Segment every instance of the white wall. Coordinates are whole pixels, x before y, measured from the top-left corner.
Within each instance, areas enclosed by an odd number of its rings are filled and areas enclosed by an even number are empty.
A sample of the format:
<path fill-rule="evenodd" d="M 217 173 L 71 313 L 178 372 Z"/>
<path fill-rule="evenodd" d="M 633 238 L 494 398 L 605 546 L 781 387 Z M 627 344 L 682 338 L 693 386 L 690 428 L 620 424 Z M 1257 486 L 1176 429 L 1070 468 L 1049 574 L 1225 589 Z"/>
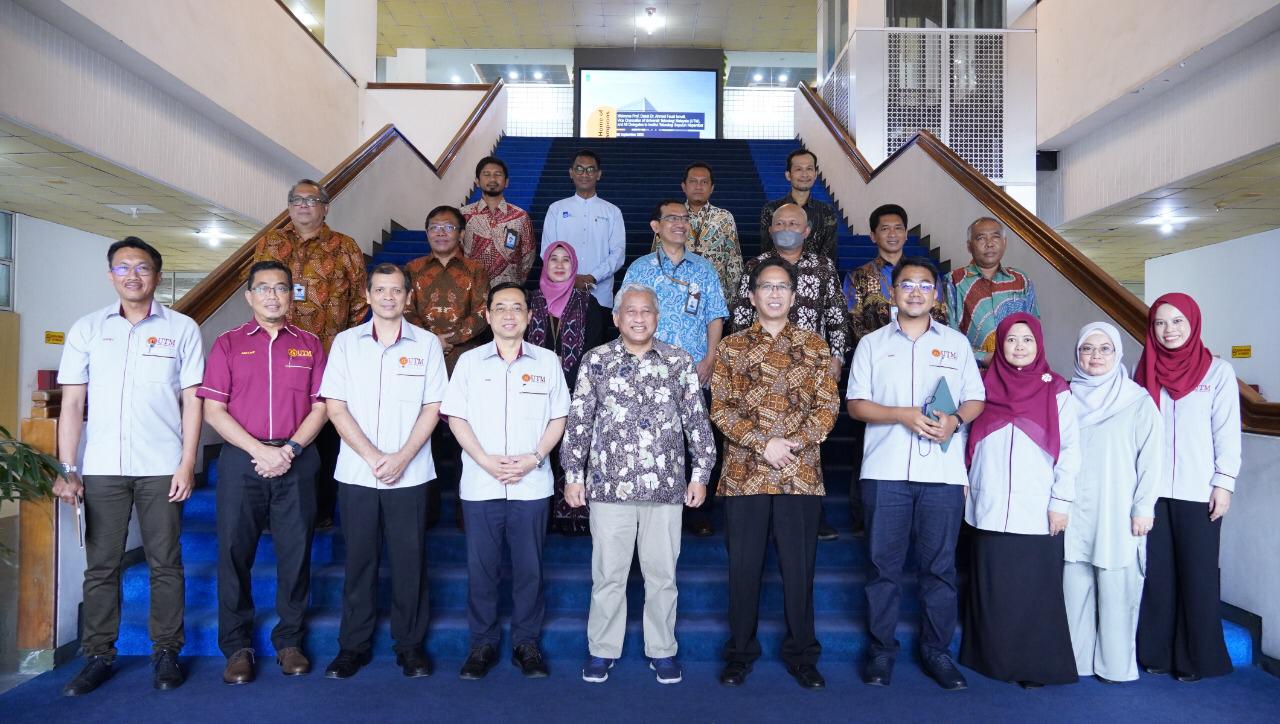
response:
<path fill-rule="evenodd" d="M 1230 509 L 1223 526 L 1220 554 L 1222 600 L 1262 617 L 1262 653 L 1280 659 L 1280 566 L 1275 564 L 1280 555 L 1280 526 L 1276 526 L 1276 515 L 1280 508 L 1280 489 L 1274 471 L 1280 468 L 1280 438 L 1246 433 L 1243 437 L 1243 462 Z"/>
<path fill-rule="evenodd" d="M 369 137 L 387 123 L 393 123 L 433 164 L 445 149 L 459 128 L 472 112 L 479 101 L 485 95 L 485 91 L 465 90 L 398 90 L 378 89 L 365 91 L 365 100 L 363 105 L 362 136 Z"/>
<path fill-rule="evenodd" d="M 1280 401 L 1280 319 L 1266 311 L 1274 296 L 1274 269 L 1280 262 L 1280 228 L 1225 242 L 1147 260 L 1145 264 L 1145 301 L 1149 304 L 1162 294 L 1175 291 L 1190 294 L 1200 306 L 1203 314 L 1202 338 L 1214 354 L 1229 359 L 1238 377 L 1248 383 L 1259 385 L 1263 396 L 1273 401 Z M 1252 358 L 1231 360 L 1231 346 L 1252 345 Z M 1242 314 L 1242 306 L 1256 305 L 1262 314 Z"/>

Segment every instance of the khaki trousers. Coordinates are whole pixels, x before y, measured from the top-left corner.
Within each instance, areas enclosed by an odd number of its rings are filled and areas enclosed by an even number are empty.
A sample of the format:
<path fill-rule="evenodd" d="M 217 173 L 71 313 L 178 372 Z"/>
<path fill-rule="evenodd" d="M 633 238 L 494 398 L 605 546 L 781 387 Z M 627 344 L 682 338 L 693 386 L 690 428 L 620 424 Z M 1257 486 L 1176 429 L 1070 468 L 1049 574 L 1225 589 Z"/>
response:
<path fill-rule="evenodd" d="M 613 659 L 620 658 L 626 631 L 627 611 L 627 583 L 633 557 L 638 545 L 639 561 L 645 584 L 643 623 L 645 655 L 650 658 L 674 657 L 678 649 L 674 630 L 677 608 L 676 567 L 681 545 L 682 506 L 677 504 L 645 503 L 604 503 L 592 501 L 590 523 L 593 544 L 592 563 L 593 583 L 587 631 L 590 655 Z"/>

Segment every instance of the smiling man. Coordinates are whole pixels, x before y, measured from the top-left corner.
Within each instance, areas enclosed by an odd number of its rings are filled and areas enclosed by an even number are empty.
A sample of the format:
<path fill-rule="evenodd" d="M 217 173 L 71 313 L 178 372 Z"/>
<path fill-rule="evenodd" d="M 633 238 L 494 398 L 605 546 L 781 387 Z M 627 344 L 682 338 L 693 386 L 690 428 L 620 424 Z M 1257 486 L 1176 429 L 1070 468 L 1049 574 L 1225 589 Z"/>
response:
<path fill-rule="evenodd" d="M 626 232 L 620 208 L 597 195 L 597 185 L 603 174 L 601 162 L 595 151 L 583 149 L 575 155 L 568 172 L 575 189 L 575 195 L 554 202 L 548 209 L 542 228 L 541 253 L 545 254 L 553 242 L 564 241 L 573 247 L 579 262 L 579 272 L 575 280 L 575 288 L 591 292 L 603 307 L 611 309 L 615 276 L 625 263 Z"/>
<path fill-rule="evenodd" d="M 468 258 L 480 262 L 488 272 L 491 286 L 506 281 L 524 283 L 533 264 L 535 252 L 531 220 L 527 212 L 503 198 L 509 182 L 508 169 L 504 160 L 489 155 L 476 164 L 476 185 L 481 191 L 481 198 L 460 208 L 466 222 L 462 241 L 463 251 Z"/>
<path fill-rule="evenodd" d="M 995 350 L 995 330 L 1005 317 L 1018 312 L 1027 312 L 1039 318 L 1034 284 L 1024 272 L 1001 264 L 1007 244 L 1003 225 L 994 218 L 981 217 L 968 226 L 968 248 L 972 257 L 971 263 L 951 272 L 947 291 L 951 326 L 967 336 L 980 366 L 987 367 Z"/>
<path fill-rule="evenodd" d="M 690 231 L 685 248 L 708 260 L 717 270 L 726 299 L 726 304 L 732 304 L 732 296 L 743 270 L 743 257 L 739 242 L 735 219 L 729 211 L 711 204 L 710 199 L 714 189 L 714 179 L 712 169 L 708 164 L 699 161 L 691 164 L 686 168 L 681 187 L 686 199 L 684 204 L 689 216 Z M 655 234 L 651 251 L 656 251 L 661 245 L 661 238 Z"/>
<path fill-rule="evenodd" d="M 836 210 L 832 205 L 812 198 L 811 194 L 818 177 L 816 155 L 805 149 L 797 149 L 788 154 L 785 176 L 791 187 L 789 193 L 780 199 L 769 201 L 763 208 L 761 214 L 761 253 L 774 249 L 770 232 L 773 214 L 776 209 L 786 204 L 796 204 L 806 212 L 811 233 L 804 243 L 803 250 L 828 257 L 838 265 L 836 232 L 837 228 Z"/>
<path fill-rule="evenodd" d="M 849 311 L 850 323 L 855 342 L 890 323 L 896 314 L 892 278 L 895 267 L 903 257 L 905 245 L 908 239 L 908 218 L 906 210 L 895 204 L 885 204 L 874 209 L 869 216 L 870 235 L 877 248 L 877 257 L 846 274 L 843 288 Z M 931 316 L 943 325 L 948 321 L 946 300 L 940 289 L 934 289 L 937 298 L 931 308 Z"/>

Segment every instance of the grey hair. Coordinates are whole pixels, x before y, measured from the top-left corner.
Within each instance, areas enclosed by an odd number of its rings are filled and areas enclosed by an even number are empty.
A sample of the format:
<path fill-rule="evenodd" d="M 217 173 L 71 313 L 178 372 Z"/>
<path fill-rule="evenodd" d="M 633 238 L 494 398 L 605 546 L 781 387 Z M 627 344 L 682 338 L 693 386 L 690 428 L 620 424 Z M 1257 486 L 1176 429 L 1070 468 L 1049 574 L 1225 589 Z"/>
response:
<path fill-rule="evenodd" d="M 624 295 L 634 292 L 646 294 L 650 296 L 656 311 L 658 307 L 658 300 L 655 289 L 647 285 L 632 282 L 623 284 L 622 286 L 614 296 L 613 303 L 614 310 L 621 306 Z"/>
<path fill-rule="evenodd" d="M 304 178 L 296 182 L 290 189 L 288 193 L 288 198 L 294 197 L 298 188 L 304 185 L 309 185 L 316 188 L 319 200 L 326 205 L 330 202 L 330 198 L 323 185 L 316 181 Z"/>
<path fill-rule="evenodd" d="M 977 224 L 985 222 L 995 222 L 999 228 L 1001 236 L 1004 236 L 1005 228 L 1003 224 L 997 219 L 988 216 L 984 216 L 974 220 L 968 227 L 966 237 L 967 240 L 973 238 L 973 229 Z"/>

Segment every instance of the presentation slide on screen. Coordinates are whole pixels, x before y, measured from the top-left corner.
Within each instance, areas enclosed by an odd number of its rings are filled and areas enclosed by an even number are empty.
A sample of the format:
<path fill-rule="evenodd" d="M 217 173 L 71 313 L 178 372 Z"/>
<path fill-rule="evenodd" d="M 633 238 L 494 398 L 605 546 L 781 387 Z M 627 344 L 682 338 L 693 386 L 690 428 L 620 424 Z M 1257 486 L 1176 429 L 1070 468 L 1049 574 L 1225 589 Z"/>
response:
<path fill-rule="evenodd" d="M 583 70 L 580 75 L 580 136 L 585 137 L 690 138 L 716 138 L 717 83 L 715 71 Z"/>

